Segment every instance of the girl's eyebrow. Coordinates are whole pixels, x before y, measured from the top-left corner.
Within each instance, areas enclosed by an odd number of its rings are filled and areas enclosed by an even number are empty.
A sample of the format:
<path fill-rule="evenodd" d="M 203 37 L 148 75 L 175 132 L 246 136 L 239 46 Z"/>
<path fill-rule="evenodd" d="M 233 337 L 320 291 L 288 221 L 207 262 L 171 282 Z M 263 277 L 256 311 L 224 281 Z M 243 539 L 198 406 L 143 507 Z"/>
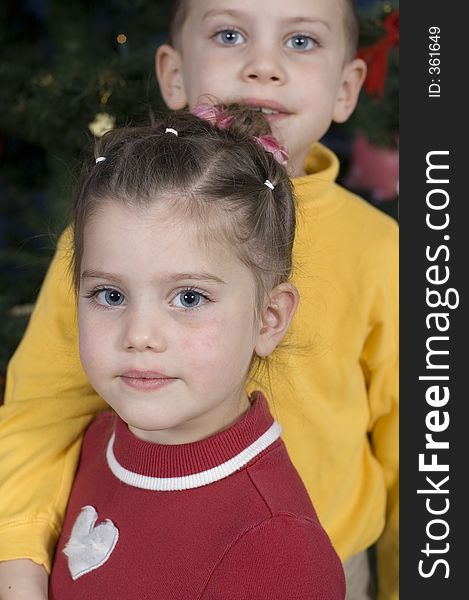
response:
<path fill-rule="evenodd" d="M 216 283 L 225 284 L 227 283 L 212 273 L 202 272 L 199 273 L 195 272 L 193 273 L 177 273 L 171 274 L 163 278 L 164 283 L 175 283 L 181 281 L 215 282 Z M 107 272 L 88 269 L 83 272 L 81 276 L 81 280 L 88 279 L 100 279 L 109 280 L 118 283 L 122 283 L 121 277 L 115 274 Z"/>
<path fill-rule="evenodd" d="M 173 283 L 181 281 L 191 281 L 210 282 L 214 282 L 222 284 L 226 284 L 227 283 L 215 275 L 209 273 L 203 272 L 199 273 L 177 273 L 169 275 L 165 280 L 170 283 Z"/>
<path fill-rule="evenodd" d="M 88 279 L 102 279 L 111 280 L 117 283 L 122 283 L 121 279 L 118 275 L 111 273 L 89 269 L 83 272 L 81 276 L 81 280 Z"/>

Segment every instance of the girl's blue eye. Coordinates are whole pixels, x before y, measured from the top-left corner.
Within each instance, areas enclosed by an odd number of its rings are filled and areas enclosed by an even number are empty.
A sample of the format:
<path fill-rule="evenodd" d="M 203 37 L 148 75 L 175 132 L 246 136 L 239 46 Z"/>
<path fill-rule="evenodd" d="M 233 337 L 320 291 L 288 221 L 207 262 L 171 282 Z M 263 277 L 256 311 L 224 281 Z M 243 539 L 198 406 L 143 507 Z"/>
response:
<path fill-rule="evenodd" d="M 286 47 L 297 50 L 309 50 L 317 46 L 317 43 L 312 37 L 304 35 L 296 35 L 291 37 L 287 40 Z"/>
<path fill-rule="evenodd" d="M 218 32 L 215 36 L 216 41 L 222 44 L 227 45 L 237 45 L 242 43 L 245 41 L 241 33 L 235 30 L 230 29 L 226 29 Z"/>
<path fill-rule="evenodd" d="M 104 289 L 97 292 L 96 297 L 97 303 L 106 306 L 121 306 L 125 301 L 125 296 L 117 290 L 113 289 Z"/>
<path fill-rule="evenodd" d="M 175 306 L 179 308 L 188 308 L 186 309 L 195 308 L 201 306 L 207 302 L 207 298 L 200 293 L 193 290 L 185 290 L 177 294 L 173 301 Z"/>

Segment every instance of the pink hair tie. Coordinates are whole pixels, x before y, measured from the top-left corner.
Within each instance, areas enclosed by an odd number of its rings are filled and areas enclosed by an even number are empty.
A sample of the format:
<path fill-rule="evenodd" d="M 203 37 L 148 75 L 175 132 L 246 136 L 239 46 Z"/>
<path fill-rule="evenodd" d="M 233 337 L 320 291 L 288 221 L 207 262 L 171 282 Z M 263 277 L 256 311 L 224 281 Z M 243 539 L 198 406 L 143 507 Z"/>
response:
<path fill-rule="evenodd" d="M 233 116 L 227 114 L 224 108 L 205 103 L 202 103 L 195 106 L 192 111 L 194 115 L 210 123 L 214 126 L 221 130 L 227 129 L 233 121 Z M 289 157 L 288 152 L 282 147 L 277 139 L 271 135 L 263 135 L 254 138 L 264 149 L 265 151 L 270 152 L 281 165 L 286 165 Z"/>
<path fill-rule="evenodd" d="M 257 137 L 253 138 L 263 147 L 265 151 L 270 152 L 278 163 L 282 165 L 286 165 L 288 161 L 289 156 L 287 151 L 282 147 L 276 137 L 269 135 L 264 135 Z"/>
<path fill-rule="evenodd" d="M 225 110 L 216 106 L 208 104 L 198 104 L 193 108 L 192 113 L 196 116 L 211 123 L 214 126 L 221 130 L 227 129 L 233 121 L 233 116 L 227 115 Z"/>

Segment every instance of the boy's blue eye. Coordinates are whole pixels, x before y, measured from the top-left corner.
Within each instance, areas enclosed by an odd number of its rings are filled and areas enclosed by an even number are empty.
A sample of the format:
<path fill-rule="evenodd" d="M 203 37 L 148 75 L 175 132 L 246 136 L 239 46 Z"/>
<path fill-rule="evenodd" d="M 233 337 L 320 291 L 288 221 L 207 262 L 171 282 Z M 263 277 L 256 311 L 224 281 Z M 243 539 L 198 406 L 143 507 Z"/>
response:
<path fill-rule="evenodd" d="M 287 40 L 286 47 L 297 50 L 309 50 L 317 46 L 317 43 L 312 37 L 304 35 L 296 35 L 291 37 Z"/>
<path fill-rule="evenodd" d="M 174 305 L 178 308 L 195 308 L 203 305 L 208 299 L 200 293 L 196 291 L 192 290 L 184 290 L 177 294 L 173 301 Z"/>
<path fill-rule="evenodd" d="M 125 296 L 117 290 L 113 289 L 104 289 L 97 292 L 96 297 L 96 301 L 100 304 L 104 306 L 120 306 L 125 303 Z"/>
<path fill-rule="evenodd" d="M 220 42 L 221 44 L 228 45 L 237 45 L 242 43 L 245 41 L 241 33 L 235 30 L 230 29 L 226 29 L 218 32 L 215 36 L 216 41 Z"/>

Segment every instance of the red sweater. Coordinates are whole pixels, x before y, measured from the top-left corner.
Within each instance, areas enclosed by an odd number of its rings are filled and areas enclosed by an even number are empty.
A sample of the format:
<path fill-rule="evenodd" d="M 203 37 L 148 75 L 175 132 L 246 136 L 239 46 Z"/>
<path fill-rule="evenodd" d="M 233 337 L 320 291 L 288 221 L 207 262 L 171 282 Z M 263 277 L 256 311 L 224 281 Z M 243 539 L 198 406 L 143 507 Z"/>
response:
<path fill-rule="evenodd" d="M 160 445 L 142 441 L 131 434 L 125 423 L 108 413 L 101 415 L 86 432 L 79 466 L 57 550 L 50 583 L 50 598 L 57 600 L 128 600 L 344 600 L 345 586 L 342 565 L 318 519 L 303 485 L 280 438 L 280 427 L 271 417 L 264 397 L 257 395 L 252 407 L 242 419 L 227 430 L 195 443 L 179 445 Z"/>

